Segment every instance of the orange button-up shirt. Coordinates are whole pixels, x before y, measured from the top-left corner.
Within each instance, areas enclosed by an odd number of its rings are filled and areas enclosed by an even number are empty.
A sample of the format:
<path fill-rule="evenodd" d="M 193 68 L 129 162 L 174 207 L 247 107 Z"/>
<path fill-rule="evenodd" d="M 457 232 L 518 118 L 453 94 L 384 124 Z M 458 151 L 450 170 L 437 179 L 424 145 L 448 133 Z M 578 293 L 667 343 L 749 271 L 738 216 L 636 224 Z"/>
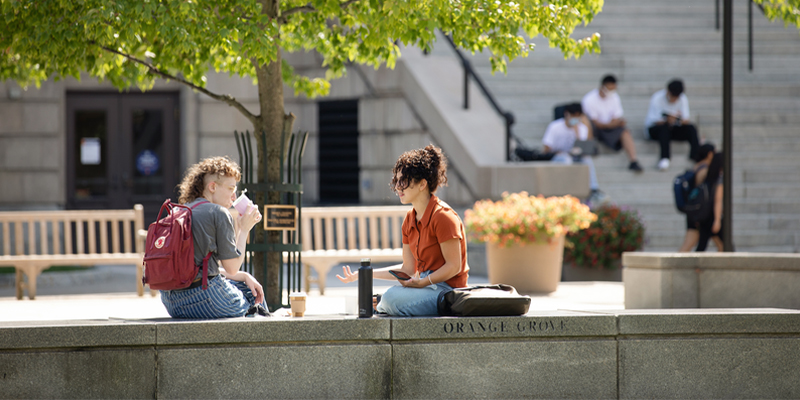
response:
<path fill-rule="evenodd" d="M 445 260 L 439 244 L 455 238 L 459 239 L 461 256 L 461 267 L 459 273 L 445 282 L 453 288 L 466 287 L 468 278 L 467 252 L 465 230 L 462 222 L 457 213 L 446 203 L 438 199 L 435 195 L 431 195 L 428 205 L 421 219 L 417 221 L 415 209 L 411 209 L 406 216 L 402 225 L 403 243 L 408 245 L 415 260 L 415 271 L 420 272 L 437 270 L 445 264 Z"/>

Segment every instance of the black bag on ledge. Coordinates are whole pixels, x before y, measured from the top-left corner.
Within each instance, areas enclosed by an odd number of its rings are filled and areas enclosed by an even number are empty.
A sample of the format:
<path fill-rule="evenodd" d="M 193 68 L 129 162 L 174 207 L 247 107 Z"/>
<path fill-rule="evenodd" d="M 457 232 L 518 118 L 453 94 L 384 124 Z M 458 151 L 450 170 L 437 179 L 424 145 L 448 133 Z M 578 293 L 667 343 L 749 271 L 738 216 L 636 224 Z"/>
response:
<path fill-rule="evenodd" d="M 523 161 L 550 161 L 555 155 L 555 153 L 544 153 L 539 150 L 535 148 L 526 148 L 521 146 L 517 146 L 514 151 L 516 156 Z"/>
<path fill-rule="evenodd" d="M 503 284 L 483 285 L 455 289 L 440 293 L 438 297 L 437 306 L 439 315 L 444 316 L 516 316 L 523 315 L 528 312 L 531 300 L 529 296 L 520 295 L 513 286 Z"/>

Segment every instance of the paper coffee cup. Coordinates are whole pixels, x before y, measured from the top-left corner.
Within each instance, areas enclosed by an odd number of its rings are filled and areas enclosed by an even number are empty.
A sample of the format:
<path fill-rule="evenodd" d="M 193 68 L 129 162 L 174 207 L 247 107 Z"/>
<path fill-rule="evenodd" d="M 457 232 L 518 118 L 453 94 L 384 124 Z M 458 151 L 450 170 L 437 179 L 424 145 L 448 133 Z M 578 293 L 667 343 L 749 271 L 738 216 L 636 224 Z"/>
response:
<path fill-rule="evenodd" d="M 290 303 L 293 317 L 303 317 L 306 310 L 306 301 L 307 297 L 306 293 L 302 292 L 295 292 L 290 294 Z"/>
<path fill-rule="evenodd" d="M 358 315 L 359 311 L 358 304 L 358 296 L 345 296 L 345 313 L 348 315 Z"/>
<path fill-rule="evenodd" d="M 234 201 L 233 206 L 237 211 L 240 215 L 244 215 L 250 208 L 255 206 L 250 199 L 243 193 Z"/>

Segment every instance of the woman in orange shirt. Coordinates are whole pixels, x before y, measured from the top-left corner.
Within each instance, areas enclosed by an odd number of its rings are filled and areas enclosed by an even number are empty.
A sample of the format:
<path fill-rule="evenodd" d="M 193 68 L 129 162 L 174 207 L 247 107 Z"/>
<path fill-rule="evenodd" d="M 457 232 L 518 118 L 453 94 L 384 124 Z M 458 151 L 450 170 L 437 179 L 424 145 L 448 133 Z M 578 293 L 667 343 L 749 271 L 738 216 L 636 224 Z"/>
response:
<path fill-rule="evenodd" d="M 422 149 L 409 151 L 400 156 L 393 170 L 394 176 L 390 185 L 402 203 L 412 205 L 402 224 L 403 264 L 373 270 L 373 278 L 390 280 L 397 279 L 390 271 L 402 276 L 407 275 L 410 279 L 400 281 L 401 285 L 390 288 L 381 297 L 376 306 L 377 311 L 391 315 L 406 316 L 437 315 L 437 301 L 439 293 L 461 287 L 466 287 L 469 269 L 466 256 L 466 237 L 463 223 L 456 212 L 447 204 L 434 195 L 438 187 L 447 185 L 447 160 L 440 148 L 430 145 Z M 347 266 L 343 266 L 343 276 L 337 275 L 340 280 L 346 283 L 357 281 L 358 275 Z"/>

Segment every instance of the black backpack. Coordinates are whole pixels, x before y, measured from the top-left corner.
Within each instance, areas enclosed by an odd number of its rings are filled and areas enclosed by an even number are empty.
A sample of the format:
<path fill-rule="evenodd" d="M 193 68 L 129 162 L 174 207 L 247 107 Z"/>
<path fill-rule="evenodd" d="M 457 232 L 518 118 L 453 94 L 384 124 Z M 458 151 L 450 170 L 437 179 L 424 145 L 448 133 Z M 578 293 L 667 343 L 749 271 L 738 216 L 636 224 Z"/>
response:
<path fill-rule="evenodd" d="M 523 315 L 528 312 L 531 301 L 530 297 L 518 294 L 514 287 L 504 284 L 497 284 L 493 285 L 483 285 L 464 288 L 459 288 L 439 293 L 437 307 L 439 315 L 444 316 L 514 316 Z"/>
<path fill-rule="evenodd" d="M 684 213 L 695 215 L 700 211 L 702 202 L 708 198 L 709 193 L 709 189 L 704 183 L 696 187 L 695 180 L 697 172 L 693 169 L 689 169 L 675 177 L 673 183 L 674 199 L 677 210 Z M 707 165 L 701 165 L 698 171 L 707 167 Z M 705 188 L 701 188 L 704 184 Z"/>
<path fill-rule="evenodd" d="M 704 182 L 692 189 L 689 193 L 684 206 L 684 211 L 690 222 L 699 222 L 708 220 L 712 216 L 713 204 L 713 196 L 712 187 L 708 184 Z"/>

